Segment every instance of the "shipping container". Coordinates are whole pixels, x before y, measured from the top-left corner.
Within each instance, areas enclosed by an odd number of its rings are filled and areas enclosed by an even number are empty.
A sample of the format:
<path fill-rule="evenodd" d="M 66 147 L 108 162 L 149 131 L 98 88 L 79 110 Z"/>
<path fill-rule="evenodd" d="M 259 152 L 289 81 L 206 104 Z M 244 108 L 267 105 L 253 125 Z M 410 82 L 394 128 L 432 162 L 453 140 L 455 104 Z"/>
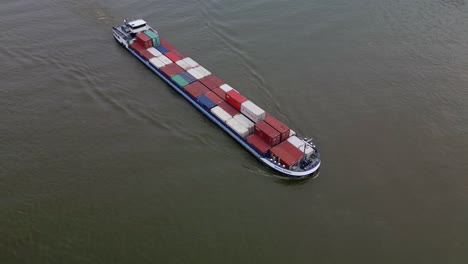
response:
<path fill-rule="evenodd" d="M 189 84 L 194 82 L 198 80 L 197 79 L 187 72 L 183 71 L 185 72 L 180 73 L 179 75 L 186 80 L 188 84 L 189 82 Z"/>
<path fill-rule="evenodd" d="M 297 148 L 292 144 L 286 140 L 286 141 L 280 143 L 280 144 L 277 146 L 282 148 L 287 152 L 293 157 L 296 159 L 301 159 L 304 155 L 303 151 Z"/>
<path fill-rule="evenodd" d="M 225 99 L 225 93 L 222 89 L 218 87 L 218 88 L 213 89 L 212 91 L 217 95 L 224 101 Z"/>
<path fill-rule="evenodd" d="M 166 75 L 166 76 L 171 77 L 180 73 L 184 71 L 184 70 L 174 63 L 167 65 L 159 69 Z"/>
<path fill-rule="evenodd" d="M 252 121 L 242 114 L 238 114 L 234 116 L 233 117 L 233 118 L 240 122 L 249 130 L 249 134 L 252 134 L 254 129 L 254 123 Z"/>
<path fill-rule="evenodd" d="M 216 106 L 216 104 L 210 99 L 205 95 L 199 95 L 201 96 L 197 97 L 197 100 L 204 108 L 209 110 L 210 109 Z"/>
<path fill-rule="evenodd" d="M 278 146 L 277 146 L 270 149 L 270 153 L 273 158 L 281 164 L 285 166 L 286 168 L 290 169 L 297 164 L 300 158 L 298 159 L 292 156 L 286 151 L 282 148 Z"/>
<path fill-rule="evenodd" d="M 290 134 L 290 130 L 288 126 L 278 120 L 269 114 L 267 113 L 265 116 L 265 122 L 267 123 L 274 128 L 281 134 L 281 138 L 280 141 L 284 141 L 289 138 Z"/>
<path fill-rule="evenodd" d="M 216 76 L 212 74 L 201 79 L 200 82 L 201 82 L 211 90 L 212 90 L 224 84 L 224 82 Z"/>
<path fill-rule="evenodd" d="M 184 87 L 184 91 L 185 90 L 194 98 L 196 98 L 205 93 L 209 91 L 209 89 L 202 84 L 200 82 L 196 81 Z"/>
<path fill-rule="evenodd" d="M 157 57 L 158 59 L 166 65 L 172 64 L 173 62 L 164 55 L 161 55 Z"/>
<path fill-rule="evenodd" d="M 154 47 L 163 54 L 167 53 L 168 52 L 170 51 L 163 46 L 159 45 L 159 46 Z"/>
<path fill-rule="evenodd" d="M 191 68 L 184 60 L 180 60 L 175 63 L 185 70 L 191 69 Z"/>
<path fill-rule="evenodd" d="M 249 100 L 244 102 L 241 104 L 241 113 L 243 113 L 243 114 L 254 122 L 256 123 L 265 119 L 265 111 L 253 103 Z"/>
<path fill-rule="evenodd" d="M 182 88 L 187 85 L 190 84 L 179 74 L 172 76 L 171 78 L 178 86 Z"/>
<path fill-rule="evenodd" d="M 152 58 L 155 57 L 155 56 L 148 51 L 144 49 L 144 50 L 141 51 L 140 54 L 144 59 L 148 61 Z"/>
<path fill-rule="evenodd" d="M 165 64 L 157 58 L 155 57 L 151 58 L 149 61 L 152 65 L 158 69 L 160 69 L 160 68 L 165 66 L 167 64 Z"/>
<path fill-rule="evenodd" d="M 192 68 L 192 69 L 187 70 L 187 72 L 188 72 L 194 77 L 198 80 L 199 80 L 203 78 L 203 75 L 202 75 L 196 70 Z"/>
<path fill-rule="evenodd" d="M 144 50 L 145 49 L 152 47 L 153 45 L 152 39 L 150 38 L 145 34 L 141 32 L 136 35 L 136 41 L 143 46 Z"/>
<path fill-rule="evenodd" d="M 277 145 L 280 141 L 280 137 L 281 137 L 280 133 L 265 122 L 263 121 L 259 121 L 261 122 L 256 123 L 254 127 L 254 133 L 260 137 L 268 144 L 271 146 L 273 146 Z"/>
<path fill-rule="evenodd" d="M 247 142 L 251 144 L 254 148 L 255 149 L 263 155 L 266 155 L 268 152 L 270 148 L 270 146 L 258 136 L 254 134 L 251 134 L 251 135 L 247 137 Z"/>
<path fill-rule="evenodd" d="M 161 37 L 159 37 L 161 45 L 165 47 L 167 50 L 171 51 L 177 48 L 175 48 L 175 47 L 170 44 L 167 40 Z"/>
<path fill-rule="evenodd" d="M 227 122 L 228 120 L 232 119 L 232 116 L 230 115 L 220 107 L 218 106 L 214 106 L 210 111 L 221 120 L 224 122 Z"/>
<path fill-rule="evenodd" d="M 161 53 L 153 47 L 151 47 L 147 49 L 147 51 L 154 55 L 156 57 L 160 56 L 163 54 Z"/>
<path fill-rule="evenodd" d="M 175 55 L 175 54 L 170 51 L 171 52 L 168 52 L 164 55 L 167 57 L 171 60 L 171 61 L 176 62 L 180 60 L 180 58 Z"/>
<path fill-rule="evenodd" d="M 204 94 L 217 105 L 223 102 L 224 100 L 222 99 L 212 91 L 208 91 L 208 92 Z"/>
<path fill-rule="evenodd" d="M 193 69 L 197 71 L 204 77 L 211 75 L 211 72 L 207 70 L 207 69 L 202 66 L 198 66 Z"/>
<path fill-rule="evenodd" d="M 140 54 L 143 49 L 144 51 L 144 47 L 140 44 L 141 43 L 135 42 L 131 44 L 130 43 L 130 47 L 134 50 L 139 54 Z"/>
<path fill-rule="evenodd" d="M 182 59 L 192 68 L 197 67 L 199 64 L 189 57 Z"/>
<path fill-rule="evenodd" d="M 231 90 L 227 92 L 226 93 L 226 99 L 224 99 L 236 109 L 240 111 L 241 109 L 241 104 L 248 100 L 247 99 L 235 90 Z"/>
<path fill-rule="evenodd" d="M 227 92 L 231 90 L 234 90 L 231 86 L 227 84 L 224 84 L 219 87 L 225 92 Z"/>
<path fill-rule="evenodd" d="M 234 116 L 238 114 L 240 114 L 240 112 L 239 112 L 234 108 L 226 102 L 224 102 L 226 101 L 222 102 L 217 106 L 219 106 L 229 114 L 232 116 Z"/>
<path fill-rule="evenodd" d="M 288 138 L 287 141 L 297 148 L 299 149 L 303 149 L 305 142 L 300 139 L 296 136 L 292 136 Z"/>
<path fill-rule="evenodd" d="M 152 40 L 152 42 L 153 46 L 156 46 L 160 45 L 160 41 L 158 33 L 152 30 L 147 30 L 143 32 Z"/>
<path fill-rule="evenodd" d="M 233 118 L 232 118 L 225 123 L 231 128 L 239 135 L 243 138 L 246 138 L 249 134 L 249 132 L 247 128 L 241 123 L 237 120 Z"/>

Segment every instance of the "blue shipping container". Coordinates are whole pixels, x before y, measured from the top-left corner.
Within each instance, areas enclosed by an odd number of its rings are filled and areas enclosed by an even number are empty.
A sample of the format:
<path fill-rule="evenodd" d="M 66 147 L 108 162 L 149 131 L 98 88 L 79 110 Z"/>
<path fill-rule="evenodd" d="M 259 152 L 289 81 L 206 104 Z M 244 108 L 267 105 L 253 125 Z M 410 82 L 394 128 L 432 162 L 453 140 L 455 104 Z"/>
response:
<path fill-rule="evenodd" d="M 170 51 L 164 47 L 160 45 L 155 47 L 158 51 L 159 51 L 164 54 Z"/>
<path fill-rule="evenodd" d="M 183 72 L 179 74 L 183 79 L 189 83 L 189 84 L 194 82 L 198 80 L 189 73 L 187 72 Z"/>
<path fill-rule="evenodd" d="M 200 95 L 202 96 L 197 97 L 197 101 L 201 103 L 202 106 L 209 110 L 210 109 L 216 106 L 217 105 L 206 96 L 204 95 Z"/>

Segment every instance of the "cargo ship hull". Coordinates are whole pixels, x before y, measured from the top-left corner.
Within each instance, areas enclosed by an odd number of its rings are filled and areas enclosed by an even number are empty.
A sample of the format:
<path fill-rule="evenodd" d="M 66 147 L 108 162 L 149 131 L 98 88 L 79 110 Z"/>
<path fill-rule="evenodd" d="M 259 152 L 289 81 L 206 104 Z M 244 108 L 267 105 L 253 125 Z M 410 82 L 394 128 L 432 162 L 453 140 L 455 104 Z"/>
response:
<path fill-rule="evenodd" d="M 130 47 L 127 39 L 123 38 L 116 33 L 114 28 L 113 28 L 115 40 L 147 67 L 164 81 L 175 91 L 183 97 L 194 106 L 194 107 L 222 129 L 233 138 L 256 158 L 261 162 L 270 168 L 282 174 L 281 177 L 285 177 L 289 179 L 299 179 L 316 177 L 318 175 L 318 171 L 321 164 L 319 151 L 314 147 L 318 156 L 315 163 L 309 165 L 307 169 L 300 171 L 294 171 L 283 167 L 280 163 L 261 153 L 255 149 L 243 138 L 230 127 L 226 125 L 226 123 L 211 112 L 206 109 L 197 101 L 190 96 L 173 81 L 162 72 L 151 64 L 148 60 L 146 60 Z"/>

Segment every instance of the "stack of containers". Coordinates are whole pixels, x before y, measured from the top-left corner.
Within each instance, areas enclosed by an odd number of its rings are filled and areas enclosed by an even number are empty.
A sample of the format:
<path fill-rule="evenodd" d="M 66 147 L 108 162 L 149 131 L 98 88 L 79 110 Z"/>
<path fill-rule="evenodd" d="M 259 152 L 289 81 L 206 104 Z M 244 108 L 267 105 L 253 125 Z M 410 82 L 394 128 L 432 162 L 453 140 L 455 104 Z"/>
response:
<path fill-rule="evenodd" d="M 166 40 L 160 37 L 160 45 L 164 47 L 166 49 L 172 53 L 180 59 L 182 59 L 188 57 L 173 46 Z"/>
<path fill-rule="evenodd" d="M 143 46 L 138 42 L 133 42 L 135 43 L 130 44 L 130 47 L 134 50 L 139 54 L 141 53 L 141 51 L 145 50 Z"/>
<path fill-rule="evenodd" d="M 305 156 L 309 157 L 310 155 L 314 153 L 314 149 L 308 145 L 304 144 L 306 143 L 300 139 L 296 136 L 292 136 L 287 139 L 288 142 L 300 151 L 305 154 Z"/>
<path fill-rule="evenodd" d="M 148 36 L 151 40 L 152 41 L 152 45 L 155 46 L 155 47 L 160 45 L 160 43 L 159 34 L 155 31 L 151 29 L 144 31 L 144 34 Z"/>
<path fill-rule="evenodd" d="M 149 60 L 149 61 L 152 65 L 158 69 L 159 69 L 163 67 L 167 65 L 164 63 L 156 57 L 154 57 Z"/>
<path fill-rule="evenodd" d="M 140 56 L 141 56 L 146 60 L 148 61 L 154 57 L 155 57 L 154 55 L 145 49 L 144 49 L 140 52 Z"/>
<path fill-rule="evenodd" d="M 197 81 L 196 78 L 195 78 L 187 72 L 183 71 L 185 72 L 180 73 L 179 75 L 189 84 L 194 82 Z"/>
<path fill-rule="evenodd" d="M 206 109 L 209 110 L 217 105 L 212 101 L 205 95 L 199 95 L 201 96 L 197 97 L 197 101 Z"/>
<path fill-rule="evenodd" d="M 206 96 L 217 105 L 218 105 L 223 102 L 225 101 L 222 99 L 212 91 L 207 91 L 209 92 L 205 93 Z"/>
<path fill-rule="evenodd" d="M 298 161 L 304 156 L 304 153 L 300 151 L 288 141 L 285 141 L 280 144 L 272 148 L 271 148 L 270 152 L 272 157 L 276 159 L 279 163 L 283 165 L 289 169 L 294 166 L 297 165 Z"/>
<path fill-rule="evenodd" d="M 256 123 L 254 127 L 254 134 L 255 134 L 264 140 L 268 145 L 273 146 L 277 145 L 280 141 L 281 136 L 280 133 L 265 122 L 263 121 L 259 121 L 261 122 Z"/>
<path fill-rule="evenodd" d="M 161 68 L 160 67 L 160 71 L 168 77 L 171 77 L 180 73 L 184 70 L 177 65 L 173 63 L 168 65 L 167 65 Z"/>
<path fill-rule="evenodd" d="M 248 100 L 247 99 L 235 90 L 231 88 L 232 89 L 227 92 L 226 93 L 226 98 L 225 100 L 236 109 L 240 111 L 241 109 L 241 104 Z"/>
<path fill-rule="evenodd" d="M 249 100 L 244 102 L 241 104 L 241 113 L 242 113 L 254 122 L 256 123 L 261 121 L 265 119 L 265 111 L 253 103 Z M 289 135 L 289 130 L 288 133 Z"/>
<path fill-rule="evenodd" d="M 266 143 L 258 136 L 255 134 L 253 134 L 247 137 L 247 142 L 251 144 L 255 149 L 263 155 L 266 155 L 268 152 L 270 148 L 270 146 Z"/>
<path fill-rule="evenodd" d="M 242 114 L 238 114 L 234 116 L 233 117 L 233 118 L 240 122 L 243 125 L 248 129 L 249 133 L 249 135 L 253 133 L 254 127 L 254 123 L 252 121 Z"/>
<path fill-rule="evenodd" d="M 240 122 L 236 119 L 235 118 L 231 118 L 226 122 L 229 127 L 231 128 L 239 135 L 243 138 L 246 138 L 248 135 L 249 137 L 249 130 Z"/>
<path fill-rule="evenodd" d="M 211 72 L 207 70 L 207 69 L 202 66 L 198 66 L 193 69 L 195 70 L 199 73 L 201 73 L 199 74 L 204 77 L 201 78 L 211 75 Z"/>
<path fill-rule="evenodd" d="M 280 142 L 281 140 L 281 142 L 289 138 L 290 134 L 290 128 L 275 118 L 269 114 L 266 114 L 264 119 L 266 123 L 267 123 L 279 132 L 280 132 L 281 136 Z"/>
<path fill-rule="evenodd" d="M 201 82 L 211 90 L 212 90 L 219 87 L 224 84 L 224 82 L 216 76 L 212 74 L 201 79 L 200 82 Z"/>
<path fill-rule="evenodd" d="M 240 113 L 239 112 L 226 102 L 224 101 L 219 104 L 219 106 L 229 114 L 231 115 L 231 117 L 236 115 Z"/>
<path fill-rule="evenodd" d="M 210 90 L 204 86 L 204 85 L 197 81 L 185 86 L 184 89 L 190 95 L 194 98 L 196 98 L 203 94 L 204 94 Z"/>
<path fill-rule="evenodd" d="M 219 106 L 214 106 L 210 111 L 221 120 L 224 122 L 226 122 L 231 119 L 232 119 L 232 116 L 230 115 Z"/>
<path fill-rule="evenodd" d="M 164 55 L 172 61 L 172 62 L 176 62 L 180 60 L 180 58 L 172 52 L 170 51 L 168 52 Z"/>
<path fill-rule="evenodd" d="M 136 42 L 140 44 L 145 49 L 149 48 L 153 46 L 153 42 L 152 39 L 145 34 L 141 32 L 136 35 Z"/>
<path fill-rule="evenodd" d="M 194 68 L 190 68 L 192 69 L 188 69 L 187 72 L 189 73 L 198 80 L 202 79 L 204 76 L 200 73 Z"/>

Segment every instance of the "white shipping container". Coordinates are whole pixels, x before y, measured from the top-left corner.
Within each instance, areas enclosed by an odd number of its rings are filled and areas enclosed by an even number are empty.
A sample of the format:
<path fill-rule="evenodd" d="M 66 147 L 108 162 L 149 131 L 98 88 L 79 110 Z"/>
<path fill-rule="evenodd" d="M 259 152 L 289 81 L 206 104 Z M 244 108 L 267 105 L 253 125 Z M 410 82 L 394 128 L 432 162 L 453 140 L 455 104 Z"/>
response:
<path fill-rule="evenodd" d="M 187 72 L 198 80 L 202 79 L 204 76 L 200 74 L 197 70 L 193 69 L 189 69 L 188 71 L 187 69 Z"/>
<path fill-rule="evenodd" d="M 233 118 L 226 122 L 229 127 L 230 127 L 238 134 L 243 138 L 247 137 L 249 134 L 249 130 L 244 126 L 237 120 Z"/>
<path fill-rule="evenodd" d="M 228 120 L 232 119 L 232 116 L 220 107 L 218 106 L 214 107 L 210 110 L 215 116 L 216 116 L 224 122 L 227 122 Z"/>
<path fill-rule="evenodd" d="M 252 134 L 253 132 L 254 127 L 254 123 L 249 119 L 242 114 L 238 114 L 233 117 L 233 118 L 240 122 L 243 125 L 249 130 L 249 134 Z"/>
<path fill-rule="evenodd" d="M 161 56 L 156 57 L 166 65 L 168 65 L 172 63 L 172 61 L 164 55 L 159 55 Z"/>
<path fill-rule="evenodd" d="M 194 68 L 196 70 L 202 75 L 205 77 L 209 75 L 211 75 L 211 71 L 210 73 L 208 70 L 201 66 L 198 66 Z"/>
<path fill-rule="evenodd" d="M 227 92 L 234 89 L 230 86 L 231 85 L 225 84 L 221 85 L 220 88 L 225 92 Z"/>
<path fill-rule="evenodd" d="M 159 69 L 160 68 L 165 66 L 165 65 L 162 61 L 155 57 L 152 58 L 148 61 L 154 66 Z"/>
<path fill-rule="evenodd" d="M 158 50 L 153 47 L 151 47 L 146 50 L 156 57 L 161 56 L 162 54 L 162 53 L 158 51 Z"/>
<path fill-rule="evenodd" d="M 183 69 L 186 70 L 191 69 L 190 65 L 188 65 L 184 60 L 180 60 L 175 63 Z"/>
<path fill-rule="evenodd" d="M 198 66 L 199 64 L 189 57 L 183 59 L 189 66 L 193 68 Z"/>
<path fill-rule="evenodd" d="M 290 137 L 286 140 L 289 142 L 297 148 L 301 150 L 302 151 L 303 151 L 304 145 L 305 144 L 304 141 L 303 141 L 296 136 L 291 136 L 293 137 Z"/>
<path fill-rule="evenodd" d="M 249 100 L 244 102 L 241 105 L 241 113 L 242 113 L 250 119 L 256 123 L 260 121 L 264 120 L 265 116 L 265 111 L 253 103 Z"/>

